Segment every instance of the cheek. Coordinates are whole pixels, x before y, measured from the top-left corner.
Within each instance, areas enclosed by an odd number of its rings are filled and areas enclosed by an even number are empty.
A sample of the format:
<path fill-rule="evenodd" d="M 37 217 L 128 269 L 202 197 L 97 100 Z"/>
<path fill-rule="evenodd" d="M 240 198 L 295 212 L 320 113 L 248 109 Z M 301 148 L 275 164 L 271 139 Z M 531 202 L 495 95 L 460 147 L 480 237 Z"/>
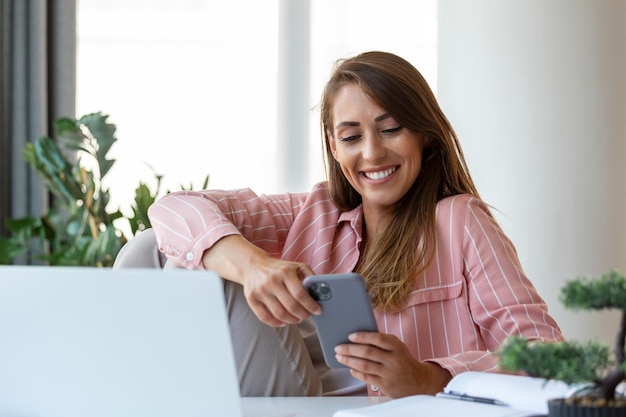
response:
<path fill-rule="evenodd" d="M 331 136 L 330 142 L 329 142 L 333 157 L 339 162 L 343 159 L 345 158 L 346 149 L 344 149 L 345 147 L 342 143 L 335 139 L 334 140 Z"/>
<path fill-rule="evenodd" d="M 342 168 L 342 170 L 349 170 L 356 162 L 358 154 L 353 147 L 347 147 L 340 144 L 338 148 L 335 149 L 334 154 L 335 159 L 339 164 Z"/>

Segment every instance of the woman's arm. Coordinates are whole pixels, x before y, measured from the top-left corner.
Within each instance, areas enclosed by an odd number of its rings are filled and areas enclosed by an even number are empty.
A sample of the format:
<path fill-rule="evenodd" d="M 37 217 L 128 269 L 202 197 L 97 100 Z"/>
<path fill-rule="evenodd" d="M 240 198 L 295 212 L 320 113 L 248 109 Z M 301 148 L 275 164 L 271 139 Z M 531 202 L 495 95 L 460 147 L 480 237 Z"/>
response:
<path fill-rule="evenodd" d="M 498 356 L 494 353 L 510 335 L 523 335 L 531 340 L 542 341 L 558 341 L 563 339 L 559 326 L 549 313 L 547 305 L 523 270 L 514 245 L 499 226 L 484 203 L 478 199 L 458 196 L 458 213 L 463 212 L 463 216 L 459 216 L 462 226 L 457 226 L 462 236 L 462 246 L 463 273 L 466 286 L 468 307 L 474 329 L 466 329 L 468 338 L 473 331 L 477 333 L 484 349 L 468 349 L 448 355 L 435 357 L 432 361 L 447 369 L 454 375 L 468 370 L 487 371 L 498 371 Z"/>
<path fill-rule="evenodd" d="M 230 235 L 221 239 L 203 253 L 202 262 L 205 268 L 215 271 L 223 278 L 239 283 L 244 287 L 244 293 L 250 307 L 261 321 L 271 326 L 281 326 L 298 323 L 307 318 L 312 314 L 321 314 L 321 307 L 310 296 L 302 284 L 302 280 L 313 273 L 310 267 L 304 263 L 286 261 L 277 259 L 239 235 Z"/>
<path fill-rule="evenodd" d="M 513 334 L 523 335 L 533 340 L 554 341 L 562 339 L 558 325 L 548 313 L 546 305 L 522 270 L 513 246 L 492 217 L 484 203 L 469 196 L 456 196 L 440 203 L 437 214 L 438 240 L 435 254 L 426 272 L 417 276 L 415 290 L 410 294 L 401 312 L 378 312 L 380 333 L 359 333 L 351 340 L 355 343 L 337 347 L 341 362 L 351 367 L 355 376 L 368 383 L 371 393 L 376 393 L 372 386 L 378 387 L 378 393 L 394 397 L 415 394 L 438 392 L 452 376 L 467 371 L 498 371 L 498 358 L 495 352 L 506 338 Z"/>
<path fill-rule="evenodd" d="M 269 325 L 276 326 L 299 322 L 313 314 L 319 313 L 320 308 L 304 289 L 301 283 L 303 278 L 314 273 L 306 263 L 284 261 L 279 259 L 287 234 L 305 198 L 304 194 L 288 194 L 276 196 L 258 196 L 249 190 L 232 191 L 208 191 L 194 192 L 186 191 L 169 194 L 150 207 L 149 214 L 161 250 L 166 253 L 169 259 L 179 266 L 191 269 L 212 269 L 224 278 L 243 285 L 245 294 L 250 306 L 260 320 Z"/>
<path fill-rule="evenodd" d="M 272 256 L 279 257 L 288 232 L 306 196 L 302 194 L 288 194 L 272 196 L 259 196 L 248 189 L 229 191 L 210 190 L 204 191 L 182 191 L 168 194 L 157 201 L 150 207 L 148 213 L 161 250 L 177 265 L 190 269 L 202 268 L 202 255 L 220 239 L 230 235 L 240 235 Z"/>

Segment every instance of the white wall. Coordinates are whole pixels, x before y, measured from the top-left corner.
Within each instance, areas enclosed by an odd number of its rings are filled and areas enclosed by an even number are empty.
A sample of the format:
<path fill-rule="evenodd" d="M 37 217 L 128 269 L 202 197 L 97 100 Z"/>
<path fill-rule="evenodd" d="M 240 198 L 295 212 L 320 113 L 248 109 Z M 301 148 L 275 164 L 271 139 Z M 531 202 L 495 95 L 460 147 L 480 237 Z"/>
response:
<path fill-rule="evenodd" d="M 109 0 L 78 0 L 77 115 L 98 111 L 106 112 L 117 126 L 118 140 L 109 155 L 118 160 L 108 177 L 112 207 L 120 206 L 127 215 L 139 181 L 155 184 L 152 168 L 164 177 L 164 189 L 175 190 L 192 182 L 198 188 L 206 174 L 210 175 L 210 188 L 228 188 L 250 187 L 260 193 L 308 190 L 313 183 L 324 179 L 320 137 L 318 105 L 323 87 L 336 60 L 367 50 L 380 49 L 400 54 L 418 67 L 429 82 L 436 83 L 436 22 L 437 0 L 354 0 L 265 0 L 187 0 L 183 1 Z M 300 71 L 284 84 L 277 82 L 284 70 Z M 306 28 L 301 13 L 309 8 L 310 20 Z M 285 171 L 292 173 L 287 181 L 281 181 Z M 298 93 L 285 102 L 285 94 L 294 92 Z M 294 14 L 283 17 L 279 19 L 286 8 Z M 277 108 L 288 110 L 277 116 Z M 288 48 L 299 49 L 296 54 Z"/>
<path fill-rule="evenodd" d="M 526 271 L 548 303 L 551 311 L 561 325 L 566 336 L 579 339 L 596 338 L 612 343 L 618 326 L 617 314 L 571 312 L 563 309 L 556 296 L 565 281 L 581 274 L 598 274 L 614 267 L 626 271 L 626 2 L 618 0 L 551 0 L 485 0 L 469 2 L 465 0 L 439 0 L 439 29 L 438 94 L 443 107 L 460 137 L 471 169 L 482 197 L 499 211 L 499 220 L 516 245 Z"/>

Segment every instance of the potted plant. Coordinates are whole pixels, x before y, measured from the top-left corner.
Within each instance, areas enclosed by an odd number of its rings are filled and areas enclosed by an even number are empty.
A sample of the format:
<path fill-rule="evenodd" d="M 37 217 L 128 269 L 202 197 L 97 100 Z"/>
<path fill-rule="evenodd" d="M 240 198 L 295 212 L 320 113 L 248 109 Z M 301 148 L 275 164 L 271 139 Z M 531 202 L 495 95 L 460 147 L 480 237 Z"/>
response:
<path fill-rule="evenodd" d="M 108 267 L 112 265 L 118 252 L 130 237 L 125 235 L 124 230 L 130 230 L 133 235 L 151 226 L 146 211 L 156 199 L 160 191 L 162 176 L 155 174 L 157 189 L 153 191 L 141 181 L 135 191 L 134 201 L 131 205 L 132 216 L 126 218 L 119 209 L 110 207 L 110 190 L 105 187 L 105 178 L 116 161 L 107 155 L 116 141 L 116 126 L 108 121 L 109 116 L 101 113 L 91 113 L 77 119 L 63 118 L 54 121 L 55 140 L 44 136 L 25 146 L 25 159 L 41 178 L 52 196 L 51 208 L 40 217 L 28 216 L 6 220 L 6 226 L 11 234 L 7 237 L 0 236 L 0 264 L 14 263 L 19 257 L 27 257 L 51 265 Z M 204 179 L 203 188 L 208 185 L 208 176 Z"/>
<path fill-rule="evenodd" d="M 551 379 L 561 380 L 569 384 L 578 383 L 592 383 L 591 388 L 583 390 L 569 398 L 550 400 L 548 406 L 550 417 L 589 416 L 626 416 L 626 400 L 616 397 L 616 387 L 626 380 L 624 351 L 626 340 L 626 278 L 615 269 L 598 277 L 582 276 L 567 282 L 561 291 L 560 298 L 565 307 L 574 310 L 592 310 L 621 309 L 621 318 L 612 358 L 608 347 L 595 341 L 580 342 L 574 341 L 565 341 L 553 343 L 532 343 L 522 337 L 512 337 L 499 349 L 500 365 L 502 370 L 512 372 L 522 372 L 530 376 Z"/>

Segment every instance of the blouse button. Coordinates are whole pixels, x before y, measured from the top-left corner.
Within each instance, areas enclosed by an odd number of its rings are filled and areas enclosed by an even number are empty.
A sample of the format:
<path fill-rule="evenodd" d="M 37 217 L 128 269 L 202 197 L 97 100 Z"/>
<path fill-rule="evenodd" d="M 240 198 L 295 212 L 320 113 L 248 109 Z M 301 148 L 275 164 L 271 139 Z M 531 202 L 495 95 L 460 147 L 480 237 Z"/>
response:
<path fill-rule="evenodd" d="M 186 260 L 188 261 L 192 261 L 194 257 L 194 256 L 193 252 L 188 252 L 186 255 Z"/>
<path fill-rule="evenodd" d="M 375 385 L 371 385 L 371 390 L 374 392 L 378 392 L 379 390 L 380 389 L 376 386 Z"/>

